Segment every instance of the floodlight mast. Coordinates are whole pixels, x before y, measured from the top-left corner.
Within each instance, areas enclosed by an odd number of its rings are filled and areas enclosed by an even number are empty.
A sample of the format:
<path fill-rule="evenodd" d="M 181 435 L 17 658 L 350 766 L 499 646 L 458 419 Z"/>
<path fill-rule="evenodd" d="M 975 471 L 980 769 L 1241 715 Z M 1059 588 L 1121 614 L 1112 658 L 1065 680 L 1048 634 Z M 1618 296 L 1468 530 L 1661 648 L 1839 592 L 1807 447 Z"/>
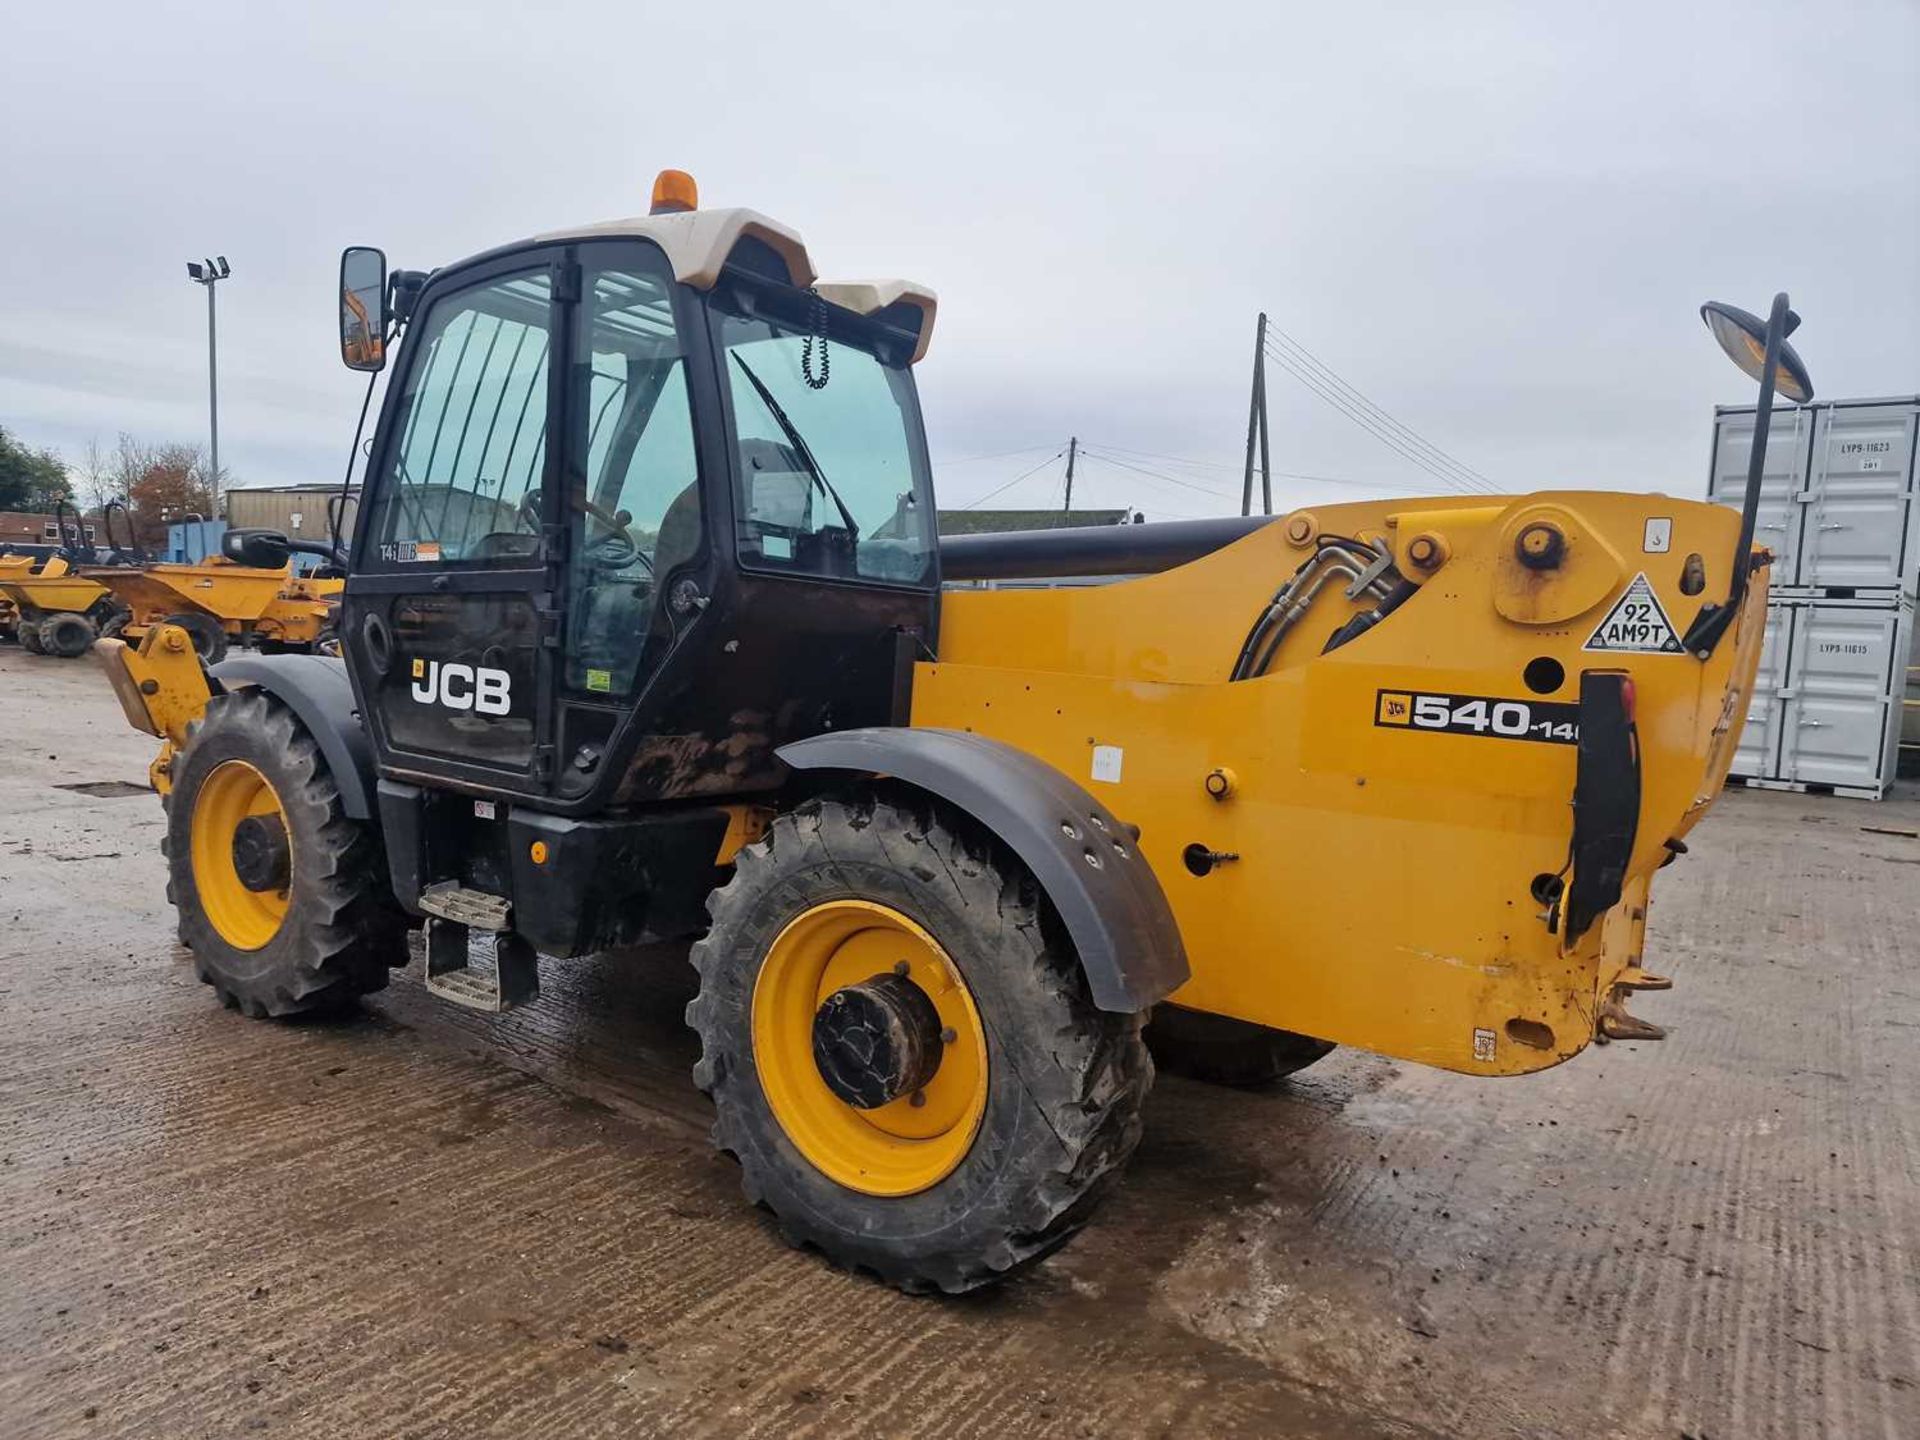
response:
<path fill-rule="evenodd" d="M 216 284 L 230 275 L 231 271 L 226 256 L 186 262 L 190 279 L 206 288 L 208 303 L 209 399 L 210 444 L 209 475 L 210 509 L 216 518 L 221 514 L 220 473 L 218 445 Z"/>

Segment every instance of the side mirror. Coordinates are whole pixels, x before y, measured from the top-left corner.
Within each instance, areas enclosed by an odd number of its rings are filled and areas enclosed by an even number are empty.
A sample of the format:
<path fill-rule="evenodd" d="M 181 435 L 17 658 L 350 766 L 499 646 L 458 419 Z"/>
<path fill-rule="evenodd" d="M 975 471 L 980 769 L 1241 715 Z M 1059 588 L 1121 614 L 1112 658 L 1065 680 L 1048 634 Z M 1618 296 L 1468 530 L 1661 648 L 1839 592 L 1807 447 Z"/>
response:
<path fill-rule="evenodd" d="M 281 569 L 289 563 L 292 552 L 288 537 L 283 532 L 262 528 L 246 527 L 226 530 L 221 540 L 221 551 L 225 558 L 239 565 L 264 569 Z"/>
<path fill-rule="evenodd" d="M 1730 625 L 1747 592 L 1773 405 L 1777 392 L 1797 404 L 1811 401 L 1814 389 L 1806 367 L 1786 338 L 1800 325 L 1800 317 L 1792 311 L 1787 293 L 1775 295 L 1767 320 L 1724 302 L 1709 302 L 1701 307 L 1701 317 L 1724 352 L 1746 374 L 1760 383 L 1739 532 L 1730 561 L 1730 579 L 1727 600 L 1703 604 L 1682 641 L 1684 648 L 1702 661 L 1708 658 Z"/>
<path fill-rule="evenodd" d="M 385 340 L 388 324 L 386 255 L 380 249 L 355 246 L 343 251 L 340 270 L 340 335 L 342 360 L 349 369 L 375 373 L 385 368 Z"/>
<path fill-rule="evenodd" d="M 1776 365 L 1772 383 L 1779 393 L 1794 403 L 1808 403 L 1813 397 L 1813 387 L 1805 364 L 1785 338 L 1798 328 L 1800 317 L 1789 308 L 1775 321 L 1764 320 L 1742 309 L 1722 302 L 1709 302 L 1701 307 L 1701 316 L 1725 354 L 1753 380 L 1765 383 L 1770 354 Z M 1769 323 L 1777 325 L 1780 333 L 1772 338 L 1770 351 Z"/>

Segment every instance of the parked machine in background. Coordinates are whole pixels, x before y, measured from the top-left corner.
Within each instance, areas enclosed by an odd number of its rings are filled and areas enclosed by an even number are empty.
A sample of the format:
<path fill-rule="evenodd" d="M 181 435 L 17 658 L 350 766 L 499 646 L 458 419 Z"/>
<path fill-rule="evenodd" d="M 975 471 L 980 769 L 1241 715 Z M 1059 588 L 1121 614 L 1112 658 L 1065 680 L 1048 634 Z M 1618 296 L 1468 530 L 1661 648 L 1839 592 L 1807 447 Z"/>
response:
<path fill-rule="evenodd" d="M 798 234 L 751 210 L 698 210 L 687 176 L 664 172 L 649 216 L 545 235 L 430 272 L 388 272 L 378 251 L 351 249 L 342 260 L 343 357 L 370 373 L 399 356 L 371 448 L 341 607 L 341 657 L 244 657 L 203 671 L 179 627 L 99 647 L 130 723 L 164 739 L 151 775 L 165 797 L 170 891 L 198 973 L 228 1005 L 264 1018 L 334 1007 L 383 986 L 423 929 L 426 986 L 447 1001 L 492 1011 L 537 1000 L 540 965 L 650 939 L 691 935 L 700 990 L 688 1009 L 720 1145 L 788 1238 L 910 1290 L 971 1290 L 1046 1256 L 1082 1226 L 1136 1145 L 1155 1052 L 1165 1065 L 1270 1080 L 1349 1044 L 1475 1076 L 1515 1075 L 1561 1064 L 1596 1039 L 1659 1037 L 1626 1001 L 1669 982 L 1643 967 L 1649 887 L 1721 790 L 1758 662 L 1767 584 L 1750 511 L 1623 493 L 1552 492 L 1326 505 L 1288 515 L 940 541 L 913 369 L 931 343 L 934 294 L 902 279 L 821 281 Z M 1777 374 L 1805 394 L 1784 295 L 1766 323 L 1719 306 L 1709 322 L 1770 399 Z M 942 591 L 942 577 L 1137 576 L 1094 587 Z M 228 554 L 278 564 L 287 536 L 239 532 Z"/>

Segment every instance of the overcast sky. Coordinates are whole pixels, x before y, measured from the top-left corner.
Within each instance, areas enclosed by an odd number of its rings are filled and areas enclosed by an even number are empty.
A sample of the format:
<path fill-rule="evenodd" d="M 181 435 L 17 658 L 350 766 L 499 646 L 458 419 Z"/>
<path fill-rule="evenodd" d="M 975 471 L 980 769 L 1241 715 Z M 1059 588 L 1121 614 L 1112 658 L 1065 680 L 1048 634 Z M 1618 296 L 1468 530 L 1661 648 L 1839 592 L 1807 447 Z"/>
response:
<path fill-rule="evenodd" d="M 1589 486 L 1702 492 L 1712 405 L 1752 398 L 1696 318 L 1703 298 L 1761 309 L 1784 287 L 1806 321 L 1796 340 L 1823 398 L 1920 392 L 1920 2 L 1369 4 L 933 5 L 552 3 L 176 5 L 64 3 L 9 7 L 0 136 L 0 424 L 75 459 L 89 438 L 206 439 L 205 301 L 183 261 L 223 252 L 235 272 L 220 288 L 222 460 L 240 484 L 338 478 L 352 434 L 360 386 L 336 358 L 334 276 L 344 243 L 382 244 L 396 265 L 425 268 L 546 228 L 642 212 L 658 167 L 692 170 L 708 205 L 751 205 L 799 229 L 824 278 L 904 274 L 939 290 L 937 334 L 919 375 L 943 505 L 972 502 L 1040 463 L 992 504 L 1057 504 L 1061 465 L 1042 463 L 1074 433 L 1095 450 L 1076 478 L 1075 505 L 1128 504 L 1159 518 L 1236 511 L 1255 315 L 1260 311 L 1404 423 L 1506 489 Z M 1430 491 L 1439 485 L 1277 370 L 1269 379 L 1276 470 Z M 1287 477 L 1276 504 L 1362 493 Z"/>

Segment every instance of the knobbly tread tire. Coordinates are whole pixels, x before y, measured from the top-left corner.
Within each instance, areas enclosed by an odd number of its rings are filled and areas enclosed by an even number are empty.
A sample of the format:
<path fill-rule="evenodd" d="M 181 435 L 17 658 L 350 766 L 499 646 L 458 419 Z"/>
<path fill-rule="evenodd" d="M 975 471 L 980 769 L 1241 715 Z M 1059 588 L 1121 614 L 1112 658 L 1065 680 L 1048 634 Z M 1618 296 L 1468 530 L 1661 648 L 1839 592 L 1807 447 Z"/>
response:
<path fill-rule="evenodd" d="M 52 616 L 41 624 L 38 631 L 39 641 L 45 652 L 58 658 L 73 659 L 83 655 L 97 637 L 96 627 L 86 616 L 72 612 L 63 612 Z"/>
<path fill-rule="evenodd" d="M 1040 1260 L 1071 1239 L 1118 1177 L 1141 1134 L 1141 1110 L 1155 1072 L 1140 1034 L 1142 1016 L 1102 1012 L 1092 1004 L 1075 952 L 1037 885 L 1018 860 L 965 818 L 907 791 L 865 792 L 810 801 L 774 820 L 764 838 L 739 853 L 733 878 L 709 897 L 710 932 L 691 949 L 701 986 L 686 1015 L 703 1043 L 694 1081 L 716 1104 L 713 1143 L 740 1162 L 744 1194 L 775 1214 L 783 1238 L 910 1293 L 960 1293 L 990 1284 Z M 869 1196 L 838 1185 L 804 1159 L 771 1113 L 757 1079 L 751 1041 L 751 996 L 766 949 L 796 913 L 836 898 L 861 898 L 889 904 L 930 930 L 962 972 L 987 1032 L 989 1093 L 979 1133 L 956 1169 L 927 1190 L 901 1197 Z"/>
<path fill-rule="evenodd" d="M 39 637 L 39 627 L 38 622 L 23 619 L 16 624 L 16 638 L 23 648 L 30 653 L 41 654 L 45 653 Z"/>
<path fill-rule="evenodd" d="M 241 689 L 212 697 L 172 764 L 172 789 L 161 801 L 168 821 L 161 848 L 167 859 L 167 899 L 176 906 L 179 938 L 193 953 L 198 978 L 214 988 L 225 1005 L 257 1018 L 337 1011 L 386 986 L 390 969 L 408 963 L 407 919 L 392 898 L 379 834 L 372 825 L 345 817 L 337 786 L 311 734 L 285 705 L 257 690 Z M 245 759 L 271 782 L 284 810 L 295 857 L 286 919 L 269 944 L 253 951 L 239 950 L 220 937 L 201 907 L 192 872 L 190 832 L 192 801 L 210 770 L 227 759 Z"/>
<path fill-rule="evenodd" d="M 1236 1088 L 1256 1088 L 1272 1084 L 1319 1061 L 1336 1049 L 1334 1043 L 1231 1018 L 1164 1004 L 1156 1007 L 1143 1035 L 1159 1068 L 1184 1078 Z"/>

